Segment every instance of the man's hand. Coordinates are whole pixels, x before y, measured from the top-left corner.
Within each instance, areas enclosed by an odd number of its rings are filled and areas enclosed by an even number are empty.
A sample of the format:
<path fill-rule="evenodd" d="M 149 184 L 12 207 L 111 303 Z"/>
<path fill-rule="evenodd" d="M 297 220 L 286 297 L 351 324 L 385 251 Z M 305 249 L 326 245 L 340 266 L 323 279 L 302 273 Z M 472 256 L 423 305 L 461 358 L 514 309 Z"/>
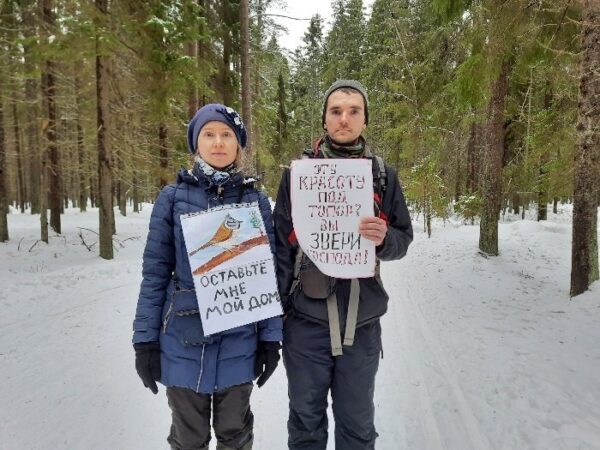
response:
<path fill-rule="evenodd" d="M 368 217 L 362 217 L 359 226 L 359 233 L 365 238 L 372 241 L 377 246 L 381 245 L 387 233 L 387 225 L 386 221 L 377 217 L 372 216 Z"/>

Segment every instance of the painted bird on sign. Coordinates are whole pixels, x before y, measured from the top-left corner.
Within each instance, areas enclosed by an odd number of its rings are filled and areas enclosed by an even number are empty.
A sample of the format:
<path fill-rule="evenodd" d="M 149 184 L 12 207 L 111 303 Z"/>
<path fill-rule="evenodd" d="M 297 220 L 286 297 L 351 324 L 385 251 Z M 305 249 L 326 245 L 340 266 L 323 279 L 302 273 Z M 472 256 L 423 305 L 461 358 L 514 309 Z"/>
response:
<path fill-rule="evenodd" d="M 210 240 L 197 249 L 189 253 L 189 256 L 192 256 L 196 253 L 202 250 L 211 246 L 221 246 L 225 242 L 229 240 L 233 237 L 235 231 L 240 230 L 240 225 L 244 221 L 238 220 L 233 217 L 228 213 L 221 224 L 219 226 L 216 232 Z"/>

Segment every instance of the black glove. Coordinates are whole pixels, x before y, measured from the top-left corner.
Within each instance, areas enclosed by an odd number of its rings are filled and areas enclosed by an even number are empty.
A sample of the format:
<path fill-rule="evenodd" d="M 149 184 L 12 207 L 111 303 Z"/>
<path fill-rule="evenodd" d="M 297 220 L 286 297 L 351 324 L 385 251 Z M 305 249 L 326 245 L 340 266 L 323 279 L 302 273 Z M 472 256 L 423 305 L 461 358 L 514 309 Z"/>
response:
<path fill-rule="evenodd" d="M 158 342 L 134 343 L 135 357 L 135 364 L 136 370 L 145 387 L 149 388 L 154 394 L 158 394 L 158 389 L 156 381 L 160 380 L 161 375 L 160 356 L 160 345 Z"/>
<path fill-rule="evenodd" d="M 279 351 L 281 347 L 280 343 L 275 341 L 259 341 L 258 344 L 255 361 L 255 376 L 258 377 L 257 384 L 260 389 L 274 372 L 278 364 L 280 357 Z"/>

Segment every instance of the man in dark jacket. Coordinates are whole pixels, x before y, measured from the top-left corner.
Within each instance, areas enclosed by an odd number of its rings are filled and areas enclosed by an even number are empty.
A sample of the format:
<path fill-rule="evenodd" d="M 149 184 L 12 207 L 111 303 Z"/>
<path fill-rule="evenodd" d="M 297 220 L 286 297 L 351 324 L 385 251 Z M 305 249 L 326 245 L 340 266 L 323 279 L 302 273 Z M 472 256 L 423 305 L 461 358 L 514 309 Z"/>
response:
<path fill-rule="evenodd" d="M 282 178 L 274 211 L 276 241 L 277 275 L 285 312 L 283 356 L 289 385 L 288 445 L 290 449 L 326 450 L 328 436 L 327 397 L 331 389 L 333 414 L 335 419 L 336 450 L 360 450 L 373 449 L 377 435 L 374 425 L 374 383 L 381 352 L 381 331 L 379 318 L 386 312 L 388 297 L 379 278 L 379 260 L 387 261 L 403 258 L 413 237 L 410 217 L 396 173 L 390 166 L 381 167 L 383 160 L 373 156 L 361 134 L 368 123 L 368 97 L 364 87 L 355 80 L 337 80 L 324 95 L 323 124 L 326 133 L 304 157 L 315 158 L 370 158 L 373 164 L 375 217 L 361 217 L 359 228 L 361 236 L 372 241 L 376 247 L 377 265 L 375 277 L 356 279 L 329 279 L 324 285 L 333 286 L 330 291 L 317 296 L 310 290 L 317 277 L 325 277 L 305 255 L 297 259 L 299 248 L 292 223 L 290 193 L 290 172 L 286 169 Z M 344 346 L 337 352 L 335 343 L 344 340 Z M 327 304 L 333 298 L 334 310 Z"/>

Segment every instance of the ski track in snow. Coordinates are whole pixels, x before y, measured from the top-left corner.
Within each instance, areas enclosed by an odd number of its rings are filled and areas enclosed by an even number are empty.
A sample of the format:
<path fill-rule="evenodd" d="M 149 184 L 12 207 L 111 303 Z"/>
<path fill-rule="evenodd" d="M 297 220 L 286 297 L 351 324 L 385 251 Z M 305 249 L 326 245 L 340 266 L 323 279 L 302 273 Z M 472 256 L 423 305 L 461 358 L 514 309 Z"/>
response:
<path fill-rule="evenodd" d="M 382 264 L 382 279 L 390 295 L 389 310 L 382 320 L 384 357 L 380 362 L 375 394 L 378 450 L 600 450 L 600 285 L 576 300 L 568 301 L 570 218 L 568 206 L 560 215 L 551 215 L 549 222 L 513 221 L 500 224 L 500 257 L 486 259 L 477 253 L 478 227 L 436 223 L 431 240 L 415 225 L 415 240 L 404 260 Z M 49 246 L 39 243 L 29 252 L 38 235 L 39 217 L 16 214 L 8 215 L 12 241 L 0 245 L 0 280 L 5 288 L 0 293 L 0 375 L 4 381 L 0 390 L 0 449 L 136 449 L 165 450 L 170 418 L 163 386 L 156 397 L 143 387 L 135 372 L 130 330 L 141 277 L 141 258 L 150 210 L 147 204 L 142 214 L 116 218 L 119 238 L 140 237 L 127 241 L 111 261 L 104 261 L 83 248 L 76 227 L 97 228 L 95 211 L 83 215 L 69 209 L 63 220 L 63 236 L 51 237 Z M 255 450 L 286 449 L 287 383 L 282 364 L 266 386 L 253 392 L 252 405 L 255 416 Z M 329 409 L 329 450 L 334 450 L 334 420 Z M 92 234 L 85 234 L 87 244 L 96 239 Z"/>
<path fill-rule="evenodd" d="M 404 317 L 412 317 L 418 325 L 418 339 L 413 338 L 413 342 L 421 342 L 423 350 L 417 358 L 427 362 L 426 366 L 436 374 L 441 383 L 445 383 L 444 389 L 448 394 L 450 404 L 454 405 L 457 416 L 455 418 L 457 435 L 454 440 L 449 441 L 445 440 L 440 436 L 438 441 L 427 446 L 427 448 L 452 448 L 462 445 L 465 450 L 469 448 L 476 449 L 492 448 L 489 442 L 483 434 L 471 408 L 465 399 L 465 395 L 455 379 L 456 370 L 451 365 L 434 338 L 419 305 L 419 292 L 423 292 L 421 288 L 424 284 L 424 280 L 420 279 L 420 283 L 415 287 L 417 277 L 406 277 L 406 297 L 398 302 L 404 306 L 404 310 L 394 312 L 396 316 L 400 313 Z M 441 443 L 445 442 L 455 442 L 455 444 L 445 445 Z"/>
<path fill-rule="evenodd" d="M 384 351 L 391 346 L 396 350 L 391 357 L 399 354 L 404 355 L 399 364 L 404 367 L 402 376 L 396 382 L 405 385 L 405 389 L 398 401 L 412 400 L 404 407 L 405 415 L 400 422 L 413 423 L 418 422 L 420 433 L 410 432 L 413 437 L 407 440 L 405 425 L 403 436 L 403 443 L 397 448 L 432 449 L 485 449 L 493 448 L 482 432 L 472 410 L 454 376 L 455 370 L 437 344 L 419 306 L 426 280 L 415 270 L 408 267 L 409 274 L 405 277 L 387 277 L 389 291 L 396 293 L 390 302 L 391 325 L 384 320 L 384 329 L 391 328 L 395 334 L 385 338 Z M 410 394 L 409 390 L 416 390 L 418 395 Z M 384 381 L 384 386 L 390 385 Z"/>

